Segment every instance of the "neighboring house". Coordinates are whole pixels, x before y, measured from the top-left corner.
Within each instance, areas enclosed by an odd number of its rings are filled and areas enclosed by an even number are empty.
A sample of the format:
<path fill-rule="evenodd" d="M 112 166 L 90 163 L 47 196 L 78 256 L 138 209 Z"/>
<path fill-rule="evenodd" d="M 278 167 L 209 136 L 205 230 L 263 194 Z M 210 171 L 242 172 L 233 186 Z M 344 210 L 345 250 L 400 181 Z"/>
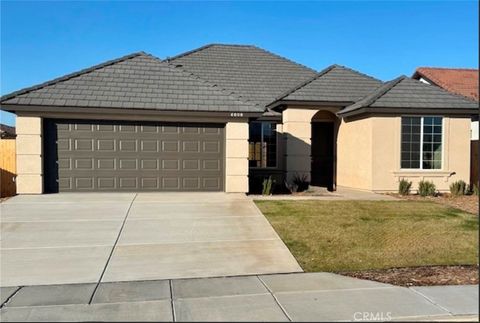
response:
<path fill-rule="evenodd" d="M 451 68 L 443 68 L 423 67 L 419 67 L 413 74 L 412 78 L 428 84 L 436 85 L 452 93 L 461 95 L 479 102 L 479 69 Z M 478 113 L 472 118 L 471 131 L 471 140 L 479 140 L 479 126 Z"/>
<path fill-rule="evenodd" d="M 4 124 L 0 124 L 0 138 L 3 139 L 13 139 L 16 137 L 15 128 L 16 127 L 9 126 Z"/>
<path fill-rule="evenodd" d="M 16 136 L 15 131 L 15 127 L 9 126 L 4 124 L 0 124 L 0 197 L 14 196 L 16 192 L 15 177 L 16 168 L 15 170 L 16 158 L 15 147 L 16 149 L 15 140 Z"/>
<path fill-rule="evenodd" d="M 470 118 L 479 111 L 476 102 L 404 76 L 386 83 L 343 66 L 333 65 L 318 73 L 309 68 L 254 46 L 228 45 L 209 45 L 162 61 L 143 52 L 133 54 L 6 95 L 1 98 L 1 109 L 17 113 L 17 189 L 19 193 L 32 193 L 74 191 L 210 191 L 243 192 L 253 191 L 264 176 L 275 176 L 280 183 L 285 177 L 289 182 L 296 174 L 306 175 L 313 185 L 333 188 L 340 186 L 376 191 L 397 191 L 399 179 L 406 178 L 417 183 L 420 179 L 433 180 L 439 190 L 446 191 L 451 182 L 459 179 L 468 180 L 470 169 Z"/>

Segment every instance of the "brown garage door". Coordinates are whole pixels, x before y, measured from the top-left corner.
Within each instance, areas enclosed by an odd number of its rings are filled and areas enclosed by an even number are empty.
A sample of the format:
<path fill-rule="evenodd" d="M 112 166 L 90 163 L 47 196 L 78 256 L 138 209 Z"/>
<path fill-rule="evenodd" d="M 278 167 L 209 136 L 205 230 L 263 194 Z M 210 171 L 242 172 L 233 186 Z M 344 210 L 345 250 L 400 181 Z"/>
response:
<path fill-rule="evenodd" d="M 86 191 L 223 191 L 224 137 L 224 125 L 220 124 L 147 123 L 140 123 L 109 121 L 98 121 L 94 122 L 74 121 L 44 120 L 45 190 L 51 192 Z"/>

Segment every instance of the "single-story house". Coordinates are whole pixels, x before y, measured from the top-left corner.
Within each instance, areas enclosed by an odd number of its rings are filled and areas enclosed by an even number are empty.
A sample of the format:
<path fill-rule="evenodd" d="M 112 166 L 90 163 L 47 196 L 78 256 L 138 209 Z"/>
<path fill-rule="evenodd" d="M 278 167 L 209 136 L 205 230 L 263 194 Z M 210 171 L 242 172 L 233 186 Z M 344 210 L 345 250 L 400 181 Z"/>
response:
<path fill-rule="evenodd" d="M 422 67 L 418 67 L 412 76 L 413 79 L 416 79 L 427 84 L 431 84 L 440 87 L 449 92 L 467 97 L 478 102 L 480 100 L 479 93 L 479 69 L 454 68 Z M 471 140 L 479 140 L 479 115 L 477 114 L 472 118 L 471 131 Z"/>
<path fill-rule="evenodd" d="M 256 189 L 263 178 L 271 176 L 281 183 L 302 175 L 314 185 L 335 189 L 340 186 L 381 192 L 396 191 L 400 179 L 405 178 L 417 183 L 421 179 L 433 180 L 439 190 L 446 191 L 452 181 L 470 179 L 470 118 L 479 111 L 477 102 L 404 76 L 385 82 L 343 66 L 333 65 L 319 72 L 254 46 L 212 44 L 163 60 L 142 52 L 129 55 L 2 96 L 0 108 L 17 114 L 17 190 L 20 194 L 79 191 L 220 191 L 245 193 Z"/>
<path fill-rule="evenodd" d="M 16 137 L 15 128 L 16 127 L 6 125 L 0 123 L 0 139 L 13 139 Z"/>

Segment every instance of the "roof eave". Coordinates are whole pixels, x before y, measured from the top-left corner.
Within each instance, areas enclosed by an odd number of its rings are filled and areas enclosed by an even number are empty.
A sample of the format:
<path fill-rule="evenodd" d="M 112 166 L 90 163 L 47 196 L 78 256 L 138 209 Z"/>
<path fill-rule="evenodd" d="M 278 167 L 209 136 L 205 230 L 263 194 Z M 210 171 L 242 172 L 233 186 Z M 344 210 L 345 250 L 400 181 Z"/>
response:
<path fill-rule="evenodd" d="M 441 107 L 433 109 L 431 108 L 416 108 L 394 107 L 362 107 L 357 109 L 345 112 L 339 111 L 337 115 L 345 118 L 354 116 L 358 116 L 367 114 L 371 115 L 378 114 L 395 114 L 424 115 L 438 115 L 461 116 L 471 116 L 478 115 L 478 109 L 474 108 L 455 108 Z"/>
<path fill-rule="evenodd" d="M 13 113 L 21 112 L 36 113 L 40 114 L 45 112 L 52 113 L 79 113 L 77 112 L 96 114 L 107 114 L 124 115 L 147 114 L 180 115 L 188 114 L 192 116 L 208 116 L 231 117 L 250 117 L 255 118 L 263 115 L 264 111 L 257 111 L 259 112 L 244 110 L 220 110 L 216 111 L 200 110 L 185 110 L 163 109 L 141 108 L 109 107 L 95 107 L 91 106 L 87 107 L 81 106 L 50 106 L 28 105 L 6 104 L 0 104 L 0 110 L 1 110 Z"/>

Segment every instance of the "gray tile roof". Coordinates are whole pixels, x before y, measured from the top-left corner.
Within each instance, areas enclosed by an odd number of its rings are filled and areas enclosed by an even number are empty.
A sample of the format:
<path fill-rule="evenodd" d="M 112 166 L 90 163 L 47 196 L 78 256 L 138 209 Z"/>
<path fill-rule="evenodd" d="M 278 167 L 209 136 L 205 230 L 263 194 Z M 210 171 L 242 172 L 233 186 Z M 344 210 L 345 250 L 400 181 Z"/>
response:
<path fill-rule="evenodd" d="M 264 108 L 238 98 L 227 91 L 222 90 L 215 85 L 192 74 L 148 54 L 142 52 L 129 55 L 32 87 L 15 92 L 1 97 L 1 104 L 67 107 L 118 108 L 129 108 L 184 111 L 253 112 L 263 112 Z"/>
<path fill-rule="evenodd" d="M 467 110 L 478 111 L 478 102 L 466 98 L 462 96 L 450 93 L 436 86 L 423 83 L 404 76 L 402 76 L 388 82 L 359 101 L 347 107 L 339 112 L 339 114 L 351 113 L 362 108 L 387 108 L 410 109 L 413 113 L 417 109 L 434 109 L 437 111 L 448 109 L 450 113 L 456 110 Z"/>
<path fill-rule="evenodd" d="M 174 111 L 240 112 L 265 113 L 266 116 L 279 116 L 279 112 L 264 108 L 274 106 L 276 100 L 336 102 L 347 103 L 356 101 L 339 113 L 351 113 L 362 108 L 394 108 L 415 109 L 478 109 L 477 103 L 463 97 L 449 93 L 437 87 L 424 84 L 404 76 L 386 83 L 342 66 L 334 65 L 318 73 L 308 68 L 254 46 L 232 45 L 208 45 L 164 61 L 142 52 L 129 55 L 19 91 L 0 97 L 2 108 L 19 105 L 28 106 L 144 109 Z"/>
<path fill-rule="evenodd" d="M 310 79 L 278 97 L 276 101 L 285 100 L 310 101 L 337 102 L 355 102 L 363 97 L 383 84 L 380 80 L 374 78 L 343 66 L 337 65 L 333 65 L 320 72 Z"/>
<path fill-rule="evenodd" d="M 244 45 L 228 45 L 212 44 L 168 59 L 175 64 L 180 64 L 187 70 L 218 85 L 223 88 L 232 92 L 244 99 L 255 103 L 259 105 L 264 106 L 286 91 L 309 79 L 316 74 L 314 70 L 254 46 Z"/>

